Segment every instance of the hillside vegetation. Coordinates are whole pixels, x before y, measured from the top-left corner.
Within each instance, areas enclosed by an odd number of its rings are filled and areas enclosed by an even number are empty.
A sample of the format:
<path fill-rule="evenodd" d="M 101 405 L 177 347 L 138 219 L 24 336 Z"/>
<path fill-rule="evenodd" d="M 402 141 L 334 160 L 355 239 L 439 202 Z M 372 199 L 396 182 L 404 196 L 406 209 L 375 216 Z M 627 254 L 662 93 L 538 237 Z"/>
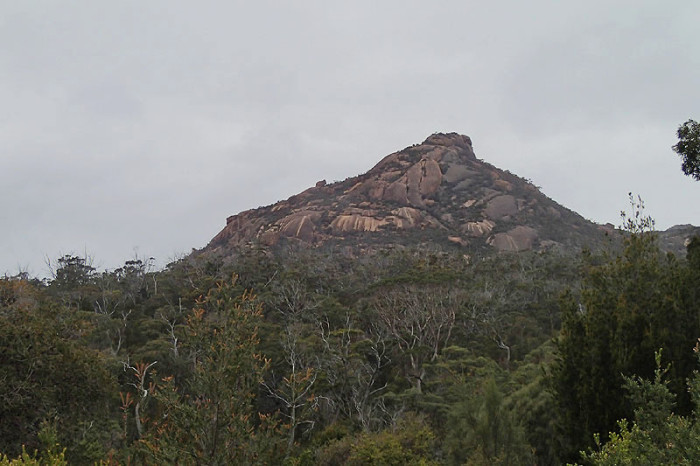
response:
<path fill-rule="evenodd" d="M 606 440 L 620 418 L 633 419 L 635 406 L 628 401 L 624 376 L 654 380 L 655 353 L 661 350 L 660 365 L 666 367 L 663 384 L 676 399 L 671 411 L 688 416 L 694 411 L 684 383 L 697 366 L 692 350 L 698 335 L 698 282 L 700 275 L 697 241 L 690 244 L 687 258 L 661 253 L 654 232 L 629 231 L 620 252 L 569 254 L 552 251 L 504 253 L 474 257 L 412 248 L 353 259 L 328 251 L 300 249 L 278 257 L 253 248 L 225 261 L 212 255 L 190 256 L 154 272 L 146 259 L 133 259 L 114 271 L 97 272 L 84 257 L 65 256 L 57 260 L 54 278 L 41 282 L 22 275 L 0 279 L 1 404 L 0 451 L 13 458 L 25 451 L 46 455 L 64 448 L 69 463 L 228 464 L 549 464 L 579 460 L 578 452 L 594 446 L 594 433 Z"/>

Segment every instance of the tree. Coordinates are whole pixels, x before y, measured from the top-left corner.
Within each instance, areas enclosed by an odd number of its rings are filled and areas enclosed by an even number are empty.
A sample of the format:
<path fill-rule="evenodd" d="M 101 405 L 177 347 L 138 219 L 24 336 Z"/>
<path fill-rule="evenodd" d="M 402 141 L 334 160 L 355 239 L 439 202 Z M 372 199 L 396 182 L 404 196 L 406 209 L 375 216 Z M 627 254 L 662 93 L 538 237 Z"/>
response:
<path fill-rule="evenodd" d="M 693 177 L 696 180 L 700 181 L 700 124 L 690 118 L 678 128 L 677 135 L 679 140 L 677 144 L 673 146 L 673 150 L 682 157 L 682 169 L 685 175 Z"/>
<path fill-rule="evenodd" d="M 700 425 L 697 421 L 700 381 L 697 371 L 688 381 L 688 389 L 696 403 L 694 415 L 688 417 L 673 415 L 672 410 L 675 398 L 669 389 L 665 376 L 668 370 L 661 368 L 661 352 L 656 354 L 657 367 L 652 381 L 639 378 L 626 378 L 626 387 L 630 394 L 630 398 L 634 405 L 634 421 L 631 425 L 626 419 L 618 421 L 620 432 L 610 434 L 610 441 L 603 445 L 598 443 L 598 450 L 583 454 L 583 459 L 589 464 L 602 466 L 648 464 L 698 464 L 700 460 Z M 694 350 L 697 354 L 698 348 L 697 344 Z"/>
<path fill-rule="evenodd" d="M 579 451 L 591 446 L 596 431 L 604 436 L 614 429 L 618 419 L 631 417 L 632 409 L 626 401 L 624 386 L 625 377 L 637 376 L 651 379 L 654 373 L 654 351 L 663 348 L 663 364 L 670 364 L 668 387 L 677 398 L 676 414 L 687 414 L 693 408 L 684 384 L 695 366 L 690 350 L 700 330 L 697 307 L 689 291 L 691 272 L 686 263 L 661 253 L 651 219 L 641 214 L 642 202 L 634 202 L 634 214 L 629 217 L 623 216 L 627 230 L 622 253 L 600 264 L 589 264 L 580 298 L 570 295 L 563 299 L 562 330 L 557 342 L 558 358 L 553 368 L 553 387 L 561 418 L 563 436 L 570 444 L 564 447 L 564 458 L 574 460 Z"/>
<path fill-rule="evenodd" d="M 107 363 L 100 353 L 84 345 L 80 337 L 89 331 L 89 323 L 76 317 L 75 311 L 46 302 L 41 292 L 23 279 L 3 278 L 0 282 L 0 420 L 0 451 L 10 456 L 20 455 L 23 444 L 30 452 L 40 446 L 41 425 L 47 422 L 55 423 L 60 443 L 67 448 L 66 459 L 73 464 L 91 464 L 103 457 L 108 448 L 113 427 L 110 419 L 112 412 L 110 405 L 116 397 L 116 381 L 107 369 Z"/>
<path fill-rule="evenodd" d="M 261 304 L 251 292 L 246 291 L 240 295 L 235 276 L 232 280 L 218 283 L 203 299 L 199 300 L 186 323 L 181 352 L 187 359 L 192 371 L 182 380 L 176 380 L 171 376 L 164 379 L 153 395 L 160 407 L 161 413 L 150 425 L 140 443 L 148 457 L 144 462 L 162 464 L 248 464 L 260 461 L 267 455 L 272 458 L 280 449 L 263 443 L 277 441 L 270 434 L 270 423 L 266 416 L 258 415 L 252 404 L 268 363 L 257 350 L 258 342 L 258 326 L 261 320 Z"/>
<path fill-rule="evenodd" d="M 435 361 L 441 351 L 449 342 L 455 323 L 457 311 L 461 304 L 463 296 L 439 286 L 430 287 L 402 286 L 386 290 L 380 294 L 374 303 L 379 323 L 392 338 L 402 354 L 407 356 L 408 366 L 405 371 L 405 375 L 417 395 L 422 393 L 423 379 L 426 374 L 424 364 L 429 361 Z"/>
<path fill-rule="evenodd" d="M 389 336 L 376 325 L 366 333 L 355 327 L 349 313 L 343 325 L 337 329 L 332 329 L 328 319 L 319 322 L 320 337 L 323 343 L 323 370 L 328 386 L 328 396 L 334 408 L 345 417 L 356 420 L 365 432 L 369 432 L 373 426 L 381 423 L 385 406 L 382 394 L 387 387 L 387 382 L 383 378 L 383 370 L 392 363 L 389 358 L 387 345 Z"/>
<path fill-rule="evenodd" d="M 43 421 L 38 435 L 39 439 L 42 444 L 41 454 L 36 450 L 31 454 L 27 452 L 24 445 L 20 455 L 15 458 L 8 458 L 6 454 L 0 453 L 0 466 L 18 466 L 22 465 L 33 466 L 66 466 L 69 464 L 65 457 L 66 449 L 61 447 L 58 441 L 58 436 L 55 422 Z"/>
<path fill-rule="evenodd" d="M 58 296 L 66 307 L 73 308 L 78 311 L 83 310 L 90 310 L 93 303 L 92 296 L 95 295 L 97 290 L 95 286 L 96 271 L 92 264 L 92 259 L 88 256 L 83 257 L 70 255 L 64 255 L 57 260 L 57 266 L 47 260 L 53 278 L 49 285 L 49 291 Z"/>
<path fill-rule="evenodd" d="M 305 426 L 309 431 L 315 423 L 310 417 L 310 410 L 316 406 L 316 399 L 312 391 L 318 374 L 302 350 L 300 342 L 301 333 L 299 325 L 289 324 L 285 327 L 282 345 L 285 361 L 287 365 L 288 375 L 270 383 L 264 382 L 262 383 L 271 398 L 280 404 L 283 409 L 283 415 L 287 422 L 288 431 L 287 448 L 287 455 L 291 452 L 297 438 L 297 432 Z"/>
<path fill-rule="evenodd" d="M 484 383 L 480 393 L 455 405 L 448 418 L 448 430 L 445 445 L 448 452 L 451 464 L 490 465 L 509 465 L 532 464 L 533 458 L 523 430 L 510 410 L 504 406 L 504 398 L 494 378 L 489 378 Z"/>
<path fill-rule="evenodd" d="M 407 413 L 391 428 L 375 434 L 363 433 L 352 443 L 348 457 L 344 464 L 351 466 L 370 465 L 414 465 L 431 466 L 439 464 L 435 459 L 435 435 L 422 417 Z"/>

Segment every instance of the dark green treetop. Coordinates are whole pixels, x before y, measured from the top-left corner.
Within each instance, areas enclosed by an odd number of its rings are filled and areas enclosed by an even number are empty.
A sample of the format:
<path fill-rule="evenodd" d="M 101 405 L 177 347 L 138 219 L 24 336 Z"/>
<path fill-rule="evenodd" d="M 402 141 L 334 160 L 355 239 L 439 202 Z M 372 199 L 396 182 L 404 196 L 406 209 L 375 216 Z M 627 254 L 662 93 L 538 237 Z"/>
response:
<path fill-rule="evenodd" d="M 700 180 L 700 124 L 690 118 L 678 128 L 677 135 L 679 140 L 677 144 L 673 146 L 673 150 L 681 156 L 682 160 L 682 169 L 685 175 L 691 176 L 696 180 Z"/>

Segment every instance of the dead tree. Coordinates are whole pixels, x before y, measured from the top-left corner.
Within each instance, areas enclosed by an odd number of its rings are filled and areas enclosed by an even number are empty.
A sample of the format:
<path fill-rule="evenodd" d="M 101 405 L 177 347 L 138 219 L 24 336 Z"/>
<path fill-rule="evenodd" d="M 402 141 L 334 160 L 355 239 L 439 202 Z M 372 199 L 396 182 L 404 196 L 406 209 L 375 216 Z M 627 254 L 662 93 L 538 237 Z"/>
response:
<path fill-rule="evenodd" d="M 379 295 L 374 303 L 380 323 L 409 361 L 409 368 L 406 375 L 417 393 L 421 393 L 425 374 L 424 363 L 428 361 L 434 361 L 448 342 L 455 324 L 457 310 L 462 301 L 460 296 L 442 287 L 427 287 L 406 286 L 385 291 Z"/>

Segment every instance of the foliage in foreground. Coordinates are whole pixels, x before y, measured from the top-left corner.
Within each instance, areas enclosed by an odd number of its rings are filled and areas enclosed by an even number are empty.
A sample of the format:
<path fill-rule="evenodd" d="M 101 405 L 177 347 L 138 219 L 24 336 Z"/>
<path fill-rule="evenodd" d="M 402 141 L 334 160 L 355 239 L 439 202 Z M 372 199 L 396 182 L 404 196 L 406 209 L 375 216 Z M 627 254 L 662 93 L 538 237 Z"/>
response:
<path fill-rule="evenodd" d="M 695 410 L 691 416 L 680 416 L 672 413 L 675 397 L 668 387 L 668 382 L 665 378 L 669 368 L 661 369 L 661 353 L 657 353 L 656 359 L 657 367 L 652 381 L 640 378 L 628 378 L 625 385 L 634 406 L 634 422 L 630 423 L 623 419 L 618 422 L 620 432 L 611 432 L 609 441 L 601 446 L 599 441 L 597 451 L 582 454 L 584 462 L 599 466 L 650 464 L 672 464 L 691 465 L 700 464 L 700 425 L 697 418 L 700 407 L 700 375 L 696 372 L 688 381 L 688 390 L 695 404 Z M 698 354 L 698 344 L 694 352 Z"/>
<path fill-rule="evenodd" d="M 661 347 L 664 365 L 670 364 L 667 380 L 668 388 L 676 398 L 674 413 L 688 415 L 694 407 L 686 390 L 686 381 L 695 368 L 696 363 L 690 350 L 700 333 L 700 310 L 697 297 L 700 269 L 695 267 L 697 250 L 691 245 L 687 261 L 679 261 L 675 257 L 662 255 L 655 233 L 649 230 L 653 223 L 638 210 L 629 221 L 623 251 L 609 260 L 597 264 L 592 257 L 586 272 L 580 299 L 568 295 L 563 300 L 562 331 L 557 341 L 558 359 L 553 367 L 552 383 L 559 411 L 564 458 L 575 462 L 579 452 L 593 446 L 593 435 L 600 432 L 607 441 L 607 433 L 614 430 L 618 419 L 632 418 L 633 410 L 626 396 L 625 377 L 653 378 L 655 365 L 653 353 Z"/>

